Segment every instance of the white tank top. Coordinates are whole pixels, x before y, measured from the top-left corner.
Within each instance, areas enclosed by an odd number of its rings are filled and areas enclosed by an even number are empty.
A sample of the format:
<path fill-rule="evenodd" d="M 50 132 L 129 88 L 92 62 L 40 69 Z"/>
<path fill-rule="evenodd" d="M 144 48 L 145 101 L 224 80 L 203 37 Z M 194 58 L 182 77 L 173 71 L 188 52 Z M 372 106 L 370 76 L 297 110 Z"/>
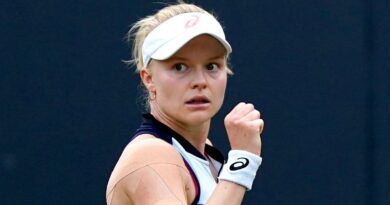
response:
<path fill-rule="evenodd" d="M 217 183 L 210 170 L 210 165 L 208 160 L 200 158 L 188 152 L 183 148 L 179 142 L 172 138 L 172 144 L 175 149 L 180 153 L 185 161 L 189 166 L 198 181 L 198 185 L 200 189 L 198 193 L 199 199 L 197 203 L 199 205 L 205 204 L 208 199 L 214 190 Z M 213 166 L 219 171 L 223 164 L 215 160 L 211 157 L 209 157 L 212 161 Z M 191 171 L 190 172 L 192 175 Z"/>

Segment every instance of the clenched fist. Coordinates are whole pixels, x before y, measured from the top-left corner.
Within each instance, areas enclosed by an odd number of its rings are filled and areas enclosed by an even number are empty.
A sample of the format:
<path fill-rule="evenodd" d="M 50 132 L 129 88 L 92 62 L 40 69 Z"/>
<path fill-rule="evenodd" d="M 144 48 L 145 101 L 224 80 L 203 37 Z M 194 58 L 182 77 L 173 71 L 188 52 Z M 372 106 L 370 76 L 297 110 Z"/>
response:
<path fill-rule="evenodd" d="M 264 121 L 260 117 L 260 112 L 254 108 L 253 104 L 241 102 L 233 108 L 233 110 L 225 117 L 224 122 L 230 143 L 231 149 L 238 150 L 244 150 L 255 154 L 260 156 L 261 150 L 261 140 L 260 135 L 263 130 L 264 125 Z"/>

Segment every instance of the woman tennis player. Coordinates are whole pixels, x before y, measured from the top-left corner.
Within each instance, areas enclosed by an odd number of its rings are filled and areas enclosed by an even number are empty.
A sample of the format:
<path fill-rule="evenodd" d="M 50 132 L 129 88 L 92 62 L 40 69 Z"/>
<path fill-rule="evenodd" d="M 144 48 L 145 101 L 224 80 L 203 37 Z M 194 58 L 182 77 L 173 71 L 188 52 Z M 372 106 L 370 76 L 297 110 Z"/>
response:
<path fill-rule="evenodd" d="M 214 148 L 208 138 L 211 120 L 223 104 L 228 75 L 231 74 L 227 61 L 232 50 L 225 36 L 223 29 L 214 16 L 197 6 L 179 1 L 177 4 L 166 6 L 153 15 L 136 22 L 129 32 L 129 37 L 134 38 L 133 59 L 148 95 L 148 112 L 142 116 L 144 120 L 124 150 L 112 173 L 107 186 L 106 199 L 108 205 L 133 205 L 216 204 L 220 205 L 241 204 L 246 191 L 250 190 L 257 171 L 261 163 L 261 134 L 264 124 L 259 112 L 252 104 L 243 102 L 237 104 L 225 118 L 224 122 L 231 147 L 226 163 L 220 151 Z"/>

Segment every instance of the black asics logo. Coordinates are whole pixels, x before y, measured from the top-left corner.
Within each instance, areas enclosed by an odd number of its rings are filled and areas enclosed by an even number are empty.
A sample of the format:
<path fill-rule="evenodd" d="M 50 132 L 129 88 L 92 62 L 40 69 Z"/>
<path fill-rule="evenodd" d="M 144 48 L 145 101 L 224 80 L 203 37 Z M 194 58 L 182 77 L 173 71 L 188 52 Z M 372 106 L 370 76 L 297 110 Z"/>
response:
<path fill-rule="evenodd" d="M 231 164 L 232 165 L 228 168 L 232 171 L 234 171 L 242 169 L 248 166 L 249 162 L 250 161 L 246 158 L 242 157 L 238 158 L 237 157 L 237 161 Z"/>

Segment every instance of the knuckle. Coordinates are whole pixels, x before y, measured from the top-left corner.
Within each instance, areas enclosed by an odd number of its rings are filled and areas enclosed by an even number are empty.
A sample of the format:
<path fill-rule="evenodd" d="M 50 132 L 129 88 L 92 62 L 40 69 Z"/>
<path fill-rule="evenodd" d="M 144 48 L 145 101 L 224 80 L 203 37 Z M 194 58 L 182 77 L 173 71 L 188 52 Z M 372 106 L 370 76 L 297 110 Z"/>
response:
<path fill-rule="evenodd" d="M 235 109 L 241 109 L 244 105 L 245 107 L 245 103 L 243 102 L 238 103 L 235 107 Z"/>
<path fill-rule="evenodd" d="M 251 103 L 247 103 L 246 105 L 249 109 L 253 110 L 254 109 L 254 105 Z"/>

